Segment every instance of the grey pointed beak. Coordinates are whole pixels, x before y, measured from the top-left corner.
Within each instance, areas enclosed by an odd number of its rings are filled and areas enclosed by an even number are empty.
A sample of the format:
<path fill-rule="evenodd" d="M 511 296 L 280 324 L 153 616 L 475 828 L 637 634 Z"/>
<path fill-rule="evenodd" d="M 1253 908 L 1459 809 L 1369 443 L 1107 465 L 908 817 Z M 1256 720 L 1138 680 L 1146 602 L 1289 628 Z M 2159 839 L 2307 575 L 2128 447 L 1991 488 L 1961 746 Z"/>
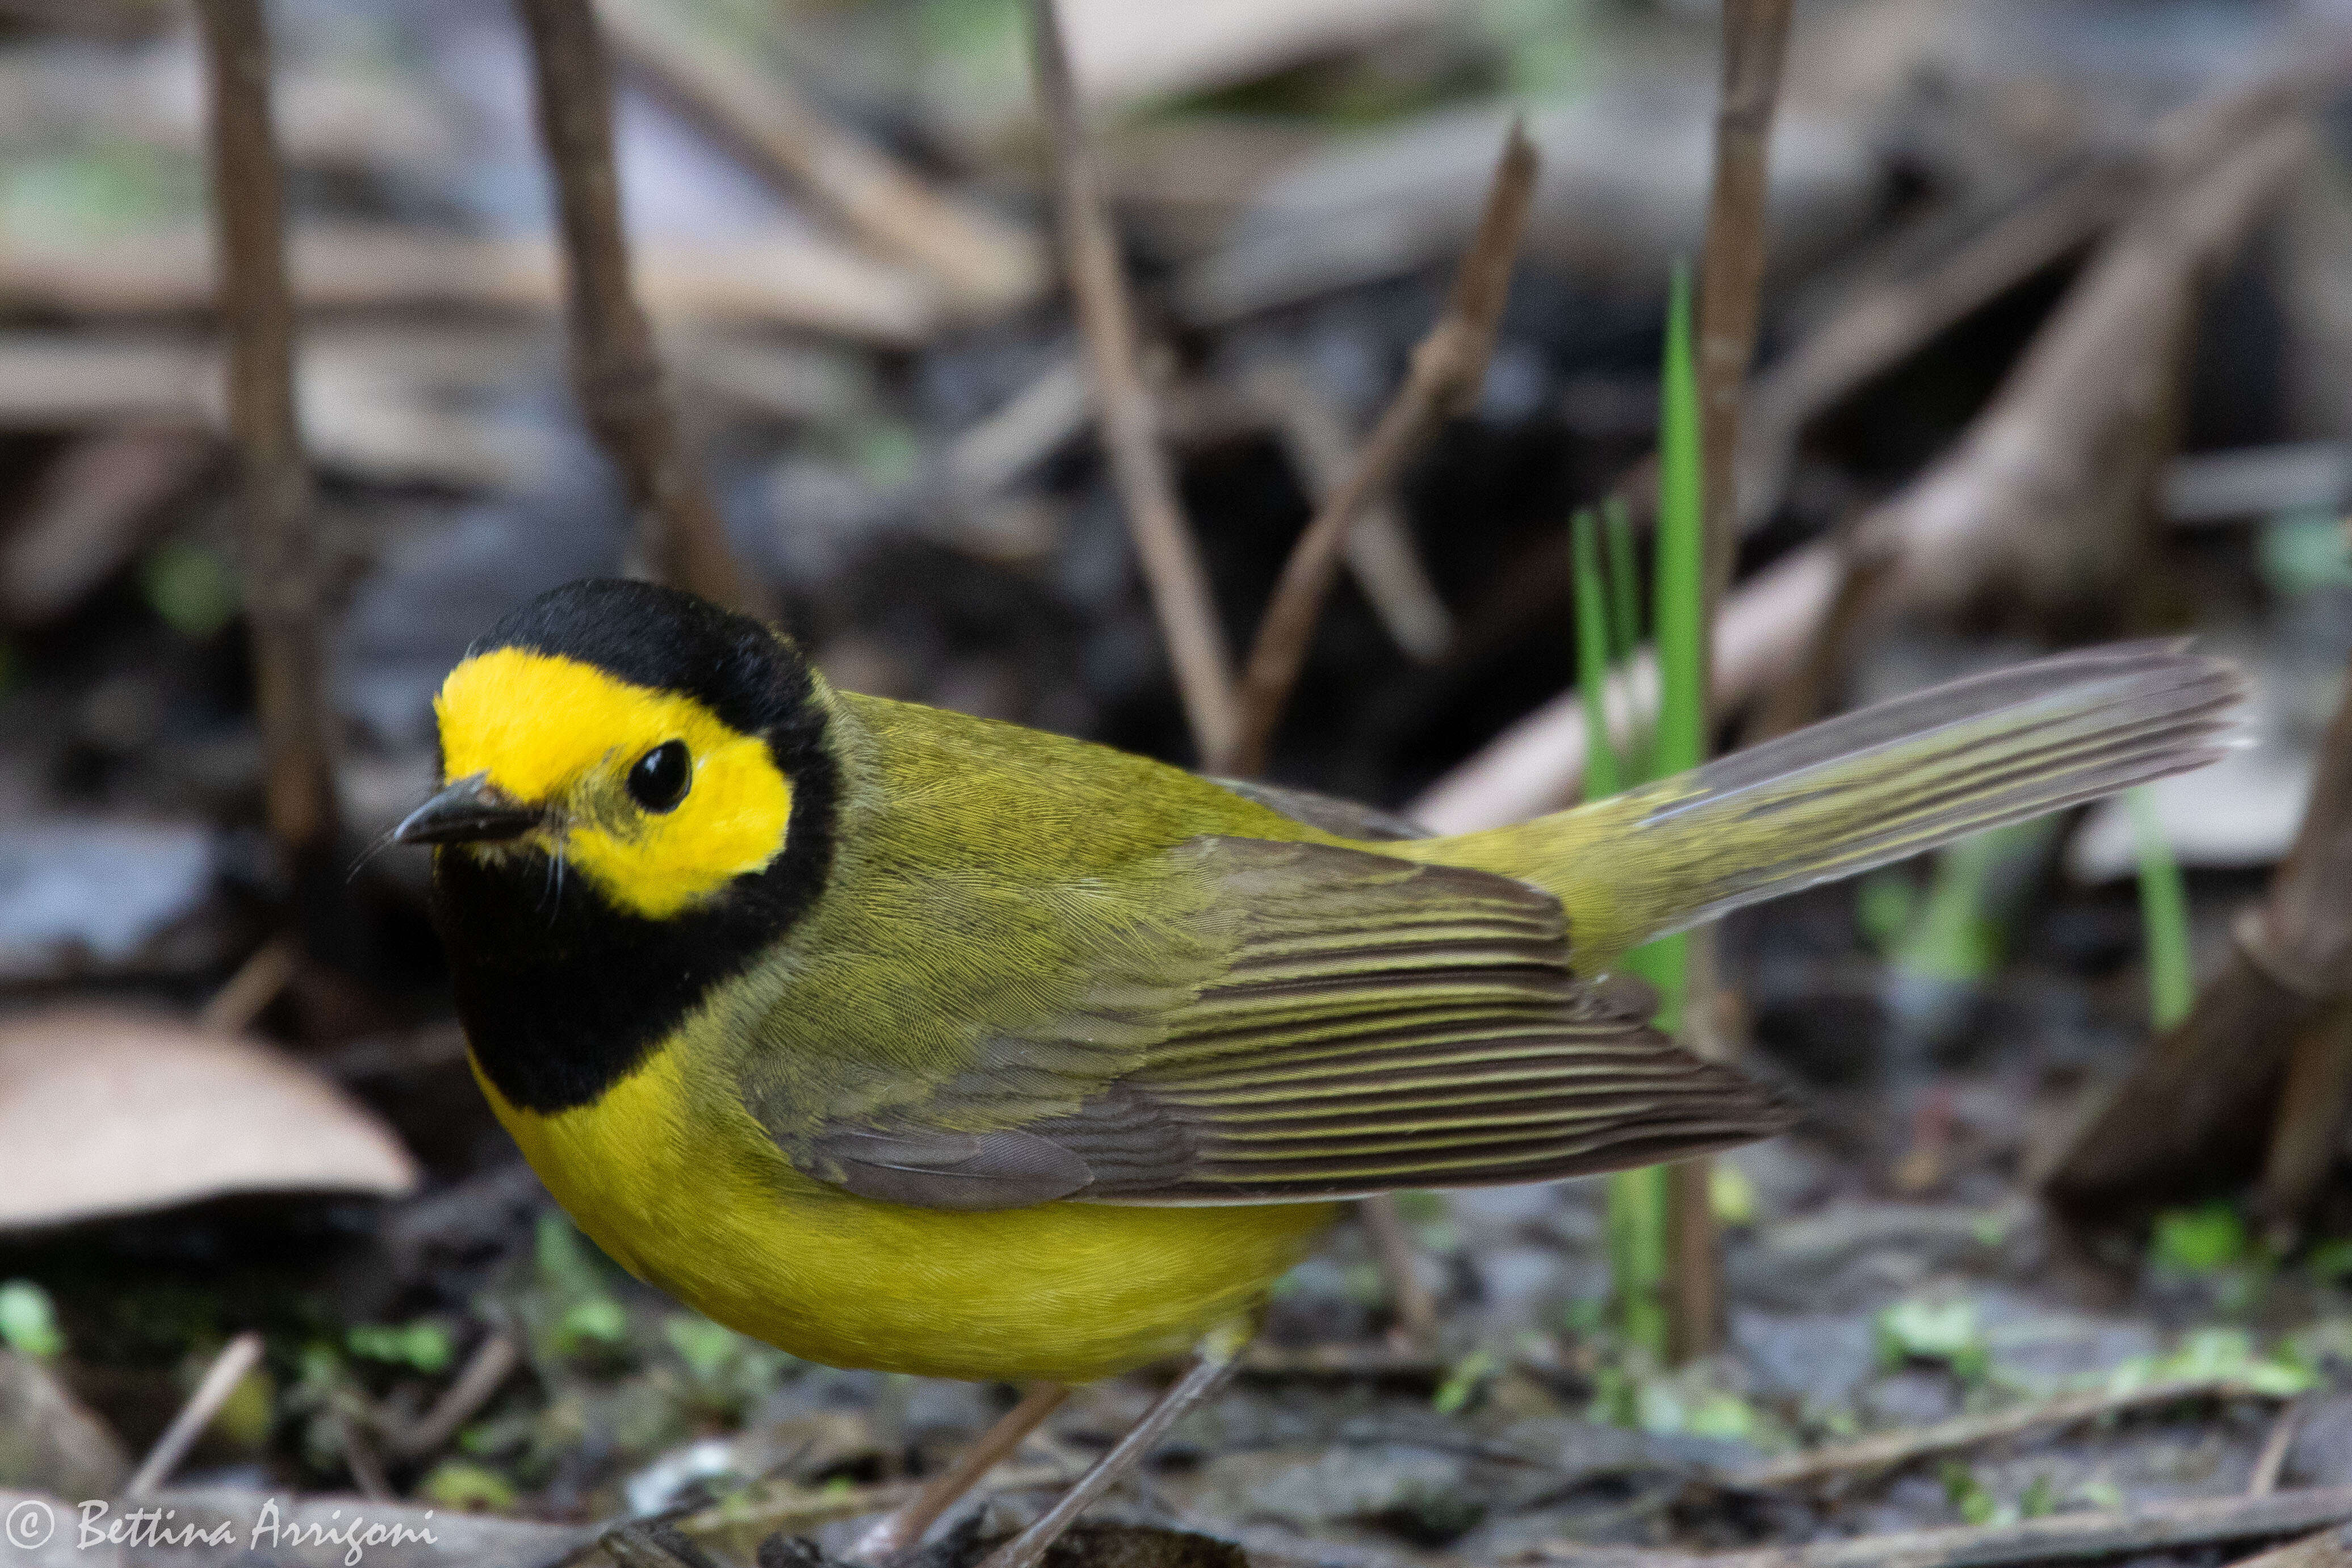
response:
<path fill-rule="evenodd" d="M 452 782 L 410 814 L 393 830 L 393 841 L 403 844 L 441 844 L 501 841 L 516 838 L 544 821 L 541 811 L 516 801 L 490 784 L 485 773 Z"/>

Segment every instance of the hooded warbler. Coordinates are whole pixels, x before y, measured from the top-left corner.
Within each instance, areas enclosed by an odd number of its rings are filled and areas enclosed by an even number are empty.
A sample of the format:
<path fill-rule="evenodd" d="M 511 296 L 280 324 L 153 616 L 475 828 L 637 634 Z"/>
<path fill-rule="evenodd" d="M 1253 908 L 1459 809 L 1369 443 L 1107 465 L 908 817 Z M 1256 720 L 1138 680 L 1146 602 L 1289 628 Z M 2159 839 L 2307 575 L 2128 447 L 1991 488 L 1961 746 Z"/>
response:
<path fill-rule="evenodd" d="M 719 1322 L 815 1362 L 965 1379 L 1084 1381 L 1166 1356 L 1255 1304 L 1353 1195 L 1545 1180 L 1678 1158 L 1770 1135 L 1787 1118 L 1769 1094 L 1654 1032 L 1640 988 L 1604 978 L 1628 947 L 1741 905 L 2210 760 L 2240 690 L 2228 668 L 2166 646 L 2135 645 L 2052 658 L 1836 719 L 1656 784 L 1517 826 L 1448 837 L 1407 837 L 1361 807 L 1199 775 L 1085 742 L 831 688 L 786 637 L 683 594 L 631 581 L 562 586 L 510 614 L 467 652 L 436 699 L 445 785 L 395 831 L 436 849 L 435 901 L 479 1085 L 556 1199 L 622 1265 Z"/>

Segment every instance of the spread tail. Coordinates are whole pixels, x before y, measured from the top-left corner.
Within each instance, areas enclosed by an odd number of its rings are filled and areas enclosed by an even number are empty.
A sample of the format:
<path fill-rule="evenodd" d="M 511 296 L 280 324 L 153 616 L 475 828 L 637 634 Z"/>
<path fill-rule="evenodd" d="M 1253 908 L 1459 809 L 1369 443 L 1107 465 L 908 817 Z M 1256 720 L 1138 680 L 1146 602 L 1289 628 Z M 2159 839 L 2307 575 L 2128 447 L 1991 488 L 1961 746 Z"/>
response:
<path fill-rule="evenodd" d="M 2138 643 L 2069 653 L 1960 680 L 1840 717 L 1615 796 L 1506 828 L 1382 847 L 1391 853 L 1497 871 L 1542 886 L 1562 899 L 1580 969 L 1601 969 L 1628 948 L 1747 904 L 1871 868 L 1986 829 L 2032 817 L 2213 761 L 2231 744 L 2231 711 L 2244 694 L 2233 668 L 2168 643 Z"/>

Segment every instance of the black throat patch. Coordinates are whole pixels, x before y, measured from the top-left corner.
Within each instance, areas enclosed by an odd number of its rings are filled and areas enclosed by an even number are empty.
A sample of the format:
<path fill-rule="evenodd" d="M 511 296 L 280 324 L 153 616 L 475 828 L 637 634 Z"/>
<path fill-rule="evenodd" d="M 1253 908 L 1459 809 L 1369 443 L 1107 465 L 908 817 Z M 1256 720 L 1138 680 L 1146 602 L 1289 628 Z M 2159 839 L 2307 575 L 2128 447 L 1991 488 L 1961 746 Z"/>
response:
<path fill-rule="evenodd" d="M 545 855 L 525 851 L 488 864 L 459 847 L 435 854 L 434 911 L 452 963 L 458 1012 L 478 1067 L 511 1105 L 544 1114 L 590 1104 L 636 1067 L 717 985 L 747 971 L 790 929 L 822 893 L 833 863 L 841 776 L 807 666 L 767 628 L 667 590 L 628 583 L 570 584 L 509 616 L 471 652 L 511 645 L 595 663 L 625 680 L 692 692 L 742 732 L 762 734 L 793 792 L 783 851 L 762 871 L 738 879 L 700 904 L 661 921 L 615 908 L 583 875 L 561 875 Z M 627 627 L 630 655 L 611 656 L 615 609 L 658 616 L 661 625 Z M 552 606 L 559 595 L 603 601 Z"/>

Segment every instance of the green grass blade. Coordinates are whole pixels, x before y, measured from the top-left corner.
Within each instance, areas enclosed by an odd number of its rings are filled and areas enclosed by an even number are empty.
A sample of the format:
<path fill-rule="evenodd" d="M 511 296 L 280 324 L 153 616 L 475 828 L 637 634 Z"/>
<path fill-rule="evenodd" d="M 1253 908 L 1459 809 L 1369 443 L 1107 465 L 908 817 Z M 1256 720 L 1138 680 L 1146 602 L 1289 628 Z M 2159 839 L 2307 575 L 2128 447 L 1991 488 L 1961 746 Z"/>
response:
<path fill-rule="evenodd" d="M 1613 493 L 1602 501 L 1602 514 L 1606 533 L 1611 613 L 1612 658 L 1621 659 L 1630 656 L 1638 646 L 1641 633 L 1639 611 L 1639 569 L 1630 510 L 1622 497 Z"/>
<path fill-rule="evenodd" d="M 1927 887 L 1916 901 L 1907 928 L 1884 954 L 1897 969 L 1960 986 L 1980 984 L 1997 973 L 2006 960 L 2014 926 L 2032 887 L 2032 868 L 2039 863 L 2053 827 L 2053 819 L 2045 817 L 1991 829 L 1958 840 L 1937 853 Z"/>
<path fill-rule="evenodd" d="M 1654 773 L 1660 777 L 1694 767 L 1705 759 L 1706 737 L 1704 673 L 1700 667 L 1704 645 L 1705 548 L 1698 394 L 1692 355 L 1690 280 L 1687 267 L 1678 263 L 1672 277 L 1663 372 L 1659 459 L 1659 509 L 1654 593 L 1654 624 L 1662 683 Z"/>
<path fill-rule="evenodd" d="M 2139 865 L 2138 879 L 2150 995 L 2151 1020 L 2158 1030 L 2168 1030 L 2187 1016 L 2194 1002 L 2194 984 L 2186 895 L 2182 875 L 2162 831 L 2147 785 L 2126 792 L 2126 802 L 2135 830 Z"/>
<path fill-rule="evenodd" d="M 1607 1214 L 1608 1248 L 1621 1332 L 1627 1343 L 1643 1348 L 1657 1363 L 1666 1361 L 1670 1348 L 1664 1293 L 1668 1262 L 1666 1166 L 1654 1165 L 1617 1172 L 1609 1178 Z"/>
<path fill-rule="evenodd" d="M 1647 755 L 1636 769 L 1645 780 L 1696 766 L 1705 759 L 1707 740 L 1702 659 L 1705 582 L 1705 550 L 1698 398 L 1692 356 L 1690 281 L 1687 268 L 1677 264 L 1671 281 L 1661 396 L 1659 509 L 1654 561 L 1653 619 L 1660 679 L 1660 707 Z M 1622 1331 L 1628 1340 L 1663 1359 L 1669 1351 L 1666 1309 L 1670 1194 L 1664 1166 L 1654 1166 L 1614 1175 L 1609 1190 L 1609 1239 L 1612 1279 Z M 1648 943 L 1626 955 L 1625 966 L 1654 985 L 1662 1000 L 1657 1026 L 1672 1034 L 1679 1029 L 1686 987 L 1687 932 Z M 1620 620 L 1631 620 L 1632 594 L 1627 592 Z M 1630 564 L 1630 537 L 1616 553 Z M 1619 533 L 1612 516 L 1612 544 Z"/>
<path fill-rule="evenodd" d="M 1584 712 L 1587 744 L 1584 795 L 1589 801 L 1615 794 L 1622 787 L 1620 764 L 1610 733 L 1606 700 L 1610 658 L 1605 589 L 1599 563 L 1595 520 L 1590 510 L 1579 510 L 1570 523 L 1578 672 Z"/>
<path fill-rule="evenodd" d="M 1956 842 L 1939 852 L 1916 924 L 1898 958 L 1899 966 L 1939 980 L 1965 984 L 1981 983 L 1999 969 L 2006 944 L 2004 929 L 1992 907 L 1991 883 L 2006 848 L 1999 833 L 1981 833 Z"/>
<path fill-rule="evenodd" d="M 1630 659 L 1640 645 L 1640 569 L 1630 510 L 1622 497 L 1612 494 L 1602 502 L 1610 603 L 1611 661 Z M 1648 752 L 1649 716 L 1634 704 L 1624 746 L 1624 773 L 1630 781 L 1651 777 Z"/>
<path fill-rule="evenodd" d="M 1607 1195 L 1607 1233 L 1613 1293 L 1621 1331 L 1629 1343 L 1640 1346 L 1663 1363 L 1672 1349 L 1664 1294 L 1668 1281 L 1671 1200 L 1664 1165 L 1621 1172 L 1612 1176 Z M 1685 988 L 1688 933 L 1677 933 L 1643 945 L 1625 955 L 1623 967 L 1654 986 L 1661 999 L 1655 1026 L 1672 1035 L 1679 1030 Z"/>
<path fill-rule="evenodd" d="M 1618 1332 L 1664 1364 L 1673 1350 L 1673 1331 L 1664 1306 L 1675 1216 L 1664 1166 L 1643 1166 L 1635 1171 L 1620 1171 L 1609 1180 L 1609 1273 L 1618 1313 Z M 1625 953 L 1625 968 L 1658 987 L 1658 1027 L 1671 1035 L 1682 1026 L 1682 994 L 1689 952 L 1689 932 L 1679 931 Z"/>
<path fill-rule="evenodd" d="M 1927 889 L 1919 900 L 1911 929 L 1889 957 L 1895 965 L 1913 973 L 1959 984 L 1979 984 L 1990 978 L 2005 963 L 2015 928 L 2033 888 L 2033 868 L 2039 865 L 2054 827 L 2054 819 L 2045 817 L 1990 829 L 1954 842 L 1937 853 Z"/>

